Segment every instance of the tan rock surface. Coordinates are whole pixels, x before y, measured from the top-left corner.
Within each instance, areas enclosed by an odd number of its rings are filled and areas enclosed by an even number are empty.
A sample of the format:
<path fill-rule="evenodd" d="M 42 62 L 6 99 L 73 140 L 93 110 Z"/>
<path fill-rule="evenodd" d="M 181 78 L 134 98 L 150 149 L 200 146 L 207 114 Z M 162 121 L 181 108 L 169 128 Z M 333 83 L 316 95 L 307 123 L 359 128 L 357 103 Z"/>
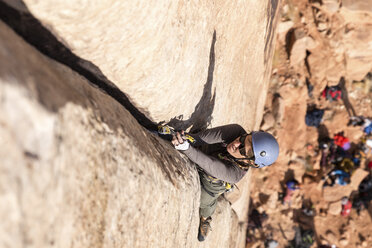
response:
<path fill-rule="evenodd" d="M 210 238 L 202 245 L 197 240 L 199 184 L 196 168 L 168 144 L 144 130 L 128 112 L 117 102 L 76 73 L 44 56 L 27 44 L 0 21 L 0 147 L 1 169 L 0 180 L 0 215 L 2 220 L 0 226 L 0 246 L 5 247 L 117 247 L 237 247 L 244 237 L 236 238 L 243 230 L 239 230 L 238 219 L 225 200 L 221 199 L 215 215 Z M 231 236 L 225 232 L 231 229 Z"/>
<path fill-rule="evenodd" d="M 237 122 L 248 128 L 258 127 L 261 118 L 267 87 L 267 75 L 271 68 L 265 66 L 265 60 L 270 59 L 270 42 L 272 37 L 273 18 L 276 11 L 275 1 L 242 1 L 238 2 L 214 1 L 195 2 L 173 1 L 84 1 L 68 1 L 50 0 L 46 1 L 24 0 L 25 4 L 31 13 L 37 18 L 77 55 L 99 67 L 105 76 L 127 94 L 136 106 L 146 112 L 151 119 L 157 122 L 170 119 L 182 115 L 184 121 L 188 121 L 192 113 L 203 110 L 206 118 L 210 115 L 212 126 Z M 251 106 L 243 112 L 237 106 Z M 186 123 L 189 128 L 192 123 Z"/>
<path fill-rule="evenodd" d="M 342 208 L 341 201 L 337 201 L 329 204 L 328 213 L 334 215 L 338 215 L 338 217 L 341 213 Z"/>
<path fill-rule="evenodd" d="M 291 66 L 296 66 L 300 65 L 304 66 L 306 55 L 306 51 L 314 49 L 316 46 L 315 41 L 310 37 L 304 37 L 295 41 L 291 50 L 290 61 Z"/>
<path fill-rule="evenodd" d="M 357 1 L 349 0 L 341 0 L 342 6 L 350 10 L 356 11 L 371 12 L 372 12 L 372 1 L 370 0 Z"/>

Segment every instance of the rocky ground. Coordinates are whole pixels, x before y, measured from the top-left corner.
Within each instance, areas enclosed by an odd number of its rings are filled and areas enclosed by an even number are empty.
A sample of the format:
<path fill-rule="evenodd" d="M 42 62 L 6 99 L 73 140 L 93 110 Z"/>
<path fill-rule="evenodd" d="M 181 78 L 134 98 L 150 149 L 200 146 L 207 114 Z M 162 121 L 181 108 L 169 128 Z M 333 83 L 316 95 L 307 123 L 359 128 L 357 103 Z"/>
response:
<path fill-rule="evenodd" d="M 313 1 L 303 0 L 299 1 L 283 0 L 281 8 L 281 19 L 278 25 L 270 91 L 266 103 L 266 110 L 261 128 L 272 132 L 278 137 L 281 149 L 281 154 L 277 163 L 272 167 L 254 171 L 252 175 L 253 185 L 251 196 L 250 213 L 256 208 L 261 214 L 264 210 L 268 216 L 261 231 L 248 230 L 249 234 L 247 247 L 264 247 L 264 240 L 271 239 L 278 241 L 280 247 L 285 247 L 294 239 L 296 227 L 313 230 L 315 234 L 313 248 L 322 244 L 335 245 L 339 247 L 372 247 L 372 237 L 371 228 L 372 208 L 362 210 L 359 214 L 353 208 L 349 216 L 341 216 L 341 200 L 343 196 L 353 197 L 361 180 L 368 174 L 367 163 L 372 160 L 372 152 L 366 154 L 359 167 L 352 175 L 350 185 L 322 188 L 323 178 L 330 166 L 323 167 L 320 163 L 322 152 L 319 148 L 318 138 L 327 136 L 331 138 L 336 134 L 343 131 L 345 136 L 350 140 L 353 149 L 365 136 L 360 126 L 347 125 L 351 116 L 372 117 L 372 82 L 371 78 L 372 52 L 370 45 L 372 41 L 372 22 L 371 1 L 343 1 L 339 0 Z M 320 127 L 310 127 L 305 124 L 306 109 L 312 105 L 325 110 Z M 301 184 L 301 188 L 295 191 L 290 204 L 282 202 L 279 194 L 284 191 L 284 185 L 288 179 L 295 179 Z M 342 89 L 342 98 L 336 101 L 329 101 L 322 97 L 322 90 L 327 86 L 339 85 Z M 313 210 L 314 216 L 306 216 L 302 210 L 302 206 L 306 206 Z"/>

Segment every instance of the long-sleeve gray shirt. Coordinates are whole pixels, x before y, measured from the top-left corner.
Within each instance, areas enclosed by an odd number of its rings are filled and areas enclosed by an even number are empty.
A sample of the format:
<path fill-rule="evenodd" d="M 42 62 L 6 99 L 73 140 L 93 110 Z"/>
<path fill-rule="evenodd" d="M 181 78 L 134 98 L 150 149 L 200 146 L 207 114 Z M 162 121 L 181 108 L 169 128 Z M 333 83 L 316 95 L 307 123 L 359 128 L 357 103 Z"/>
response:
<path fill-rule="evenodd" d="M 226 151 L 226 145 L 230 143 L 238 137 L 246 133 L 246 131 L 239 125 L 235 124 L 231 124 L 206 130 L 192 136 L 199 142 L 204 143 L 199 147 L 190 146 L 184 153 L 186 155 L 201 168 L 210 175 L 218 179 L 231 183 L 235 183 L 241 180 L 247 171 L 242 169 L 236 165 L 219 159 L 216 154 Z"/>

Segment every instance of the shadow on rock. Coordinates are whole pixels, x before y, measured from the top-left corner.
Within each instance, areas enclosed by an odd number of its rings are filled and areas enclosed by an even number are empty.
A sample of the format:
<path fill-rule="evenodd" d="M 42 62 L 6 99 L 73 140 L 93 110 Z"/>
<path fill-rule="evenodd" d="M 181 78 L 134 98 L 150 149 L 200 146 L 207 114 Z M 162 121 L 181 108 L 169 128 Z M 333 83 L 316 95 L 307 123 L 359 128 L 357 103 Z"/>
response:
<path fill-rule="evenodd" d="M 204 86 L 203 92 L 202 96 L 190 118 L 186 120 L 182 120 L 182 115 L 174 118 L 169 121 L 168 125 L 172 126 L 177 130 L 185 130 L 191 127 L 190 133 L 196 133 L 205 130 L 211 122 L 215 103 L 215 90 L 212 95 L 212 91 L 213 77 L 215 65 L 215 51 L 216 35 L 216 31 L 214 31 L 210 51 L 208 73 L 207 81 Z"/>
<path fill-rule="evenodd" d="M 355 111 L 349 100 L 344 77 L 341 77 L 341 78 L 338 85 L 341 88 L 342 92 L 342 100 L 348 113 L 349 117 L 353 116 L 357 116 Z"/>

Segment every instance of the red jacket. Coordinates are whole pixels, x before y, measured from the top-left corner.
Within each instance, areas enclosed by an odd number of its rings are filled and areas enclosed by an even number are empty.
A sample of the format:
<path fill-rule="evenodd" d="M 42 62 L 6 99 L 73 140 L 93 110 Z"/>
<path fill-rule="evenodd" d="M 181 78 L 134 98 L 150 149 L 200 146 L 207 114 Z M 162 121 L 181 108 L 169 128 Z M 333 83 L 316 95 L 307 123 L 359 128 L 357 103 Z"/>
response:
<path fill-rule="evenodd" d="M 344 205 L 342 205 L 342 209 L 341 214 L 343 216 L 348 216 L 350 213 L 352 207 L 352 203 L 349 201 Z"/>

